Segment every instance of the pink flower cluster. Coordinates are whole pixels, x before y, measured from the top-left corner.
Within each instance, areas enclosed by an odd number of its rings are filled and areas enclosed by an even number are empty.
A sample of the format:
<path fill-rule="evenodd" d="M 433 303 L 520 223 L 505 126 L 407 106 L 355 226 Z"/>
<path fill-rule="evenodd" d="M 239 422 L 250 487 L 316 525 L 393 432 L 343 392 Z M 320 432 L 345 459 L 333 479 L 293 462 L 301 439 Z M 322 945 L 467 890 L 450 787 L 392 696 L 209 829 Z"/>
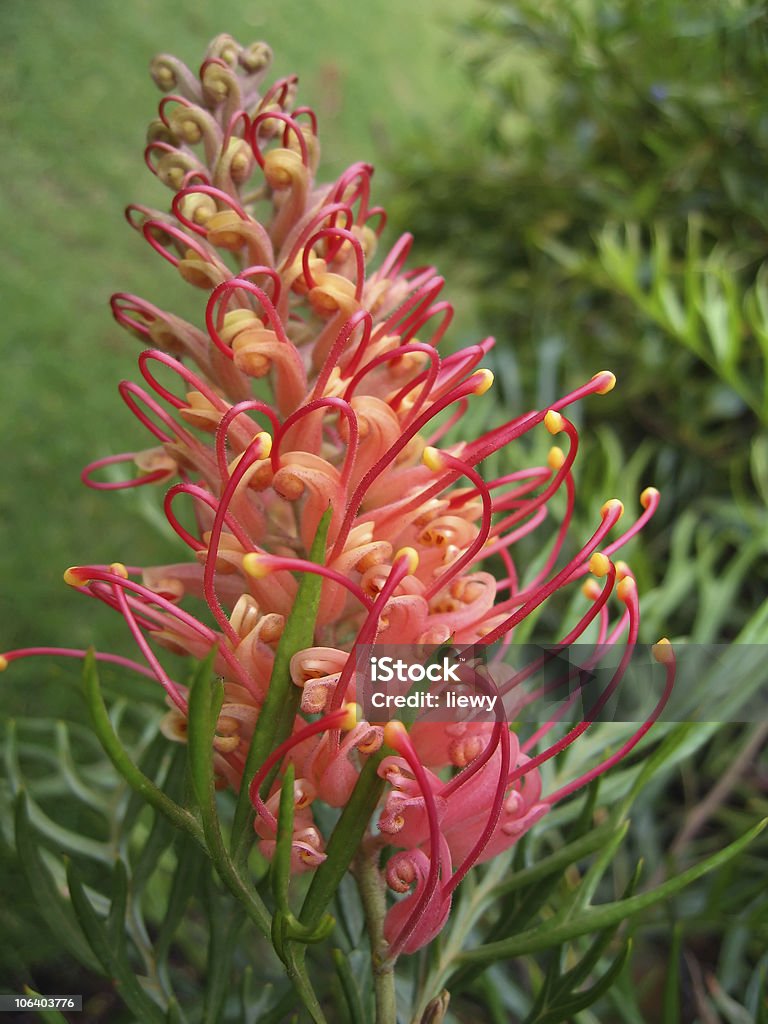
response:
<path fill-rule="evenodd" d="M 393 954 L 416 950 L 441 929 L 454 890 L 471 866 L 508 848 L 560 799 L 626 754 L 643 730 L 591 773 L 544 797 L 538 766 L 577 738 L 585 723 L 540 751 L 551 722 L 522 746 L 506 723 L 380 724 L 355 718 L 354 647 L 362 643 L 433 644 L 511 642 L 515 627 L 555 592 L 588 576 L 584 615 L 559 642 L 572 644 L 595 622 L 600 643 L 637 640 L 639 603 L 631 571 L 610 557 L 655 511 L 659 494 L 651 487 L 641 495 L 642 514 L 624 534 L 608 540 L 623 513 L 620 501 L 608 501 L 597 516 L 593 534 L 577 548 L 566 542 L 573 508 L 577 430 L 560 410 L 613 387 L 614 376 L 604 370 L 548 409 L 518 416 L 478 437 L 461 436 L 462 415 L 493 383 L 492 373 L 480 367 L 494 339 L 449 353 L 443 343 L 453 310 L 440 296 L 443 280 L 432 267 L 407 268 L 411 237 L 405 234 L 377 259 L 385 211 L 370 204 L 371 165 L 357 162 L 330 185 L 315 182 L 320 149 L 314 112 L 295 103 L 295 77 L 261 88 L 272 55 L 263 43 L 244 48 L 226 35 L 211 42 L 198 76 L 170 55 L 155 58 L 151 73 L 165 96 L 150 130 L 145 162 L 173 193 L 170 213 L 131 205 L 127 219 L 169 266 L 204 295 L 196 324 L 127 293 L 112 298 L 114 317 L 146 346 L 138 358 L 142 383 L 121 382 L 120 396 L 153 437 L 153 448 L 93 462 L 82 474 L 88 486 L 105 489 L 166 483 L 165 515 L 192 555 L 186 562 L 150 568 L 88 565 L 67 570 L 69 584 L 116 609 L 128 623 L 145 663 L 99 654 L 159 680 L 172 707 L 163 726 L 167 736 L 184 739 L 188 693 L 161 662 L 157 647 L 200 659 L 217 646 L 215 668 L 224 681 L 225 697 L 214 739 L 216 769 L 222 780 L 239 790 L 250 742 L 268 689 L 276 650 L 304 573 L 320 574 L 323 587 L 313 646 L 292 657 L 291 676 L 302 697 L 293 732 L 249 783 L 259 847 L 267 858 L 274 852 L 282 773 L 262 801 L 259 789 L 271 766 L 292 763 L 296 771 L 293 868 L 301 872 L 323 862 L 325 839 L 312 812 L 316 801 L 340 808 L 349 798 L 367 757 L 387 744 L 378 772 L 387 783 L 381 811 L 365 842 L 394 852 L 382 867 L 388 886 L 405 896 L 391 906 L 384 930 Z M 546 464 L 485 480 L 478 468 L 485 458 L 532 430 L 561 435 Z M 561 494 L 565 512 L 538 572 L 526 578 L 515 562 L 515 544 L 546 520 L 553 496 Z M 100 480 L 99 470 L 127 460 L 137 468 L 131 481 Z M 330 521 L 322 566 L 307 557 L 328 509 Z M 482 567 L 491 555 L 504 570 L 496 576 Z M 8 652 L 5 662 L 43 649 Z"/>

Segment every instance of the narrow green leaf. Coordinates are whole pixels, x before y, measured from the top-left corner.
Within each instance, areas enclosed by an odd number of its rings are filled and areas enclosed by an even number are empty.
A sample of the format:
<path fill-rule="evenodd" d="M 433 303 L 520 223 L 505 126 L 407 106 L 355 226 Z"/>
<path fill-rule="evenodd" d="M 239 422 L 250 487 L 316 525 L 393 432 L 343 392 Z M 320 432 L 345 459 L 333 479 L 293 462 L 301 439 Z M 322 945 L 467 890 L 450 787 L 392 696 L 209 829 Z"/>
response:
<path fill-rule="evenodd" d="M 553 952 L 542 983 L 533 1006 L 523 1024 L 537 1024 L 542 1014 L 546 1012 L 547 1008 L 554 1000 L 553 995 L 557 981 L 561 973 L 564 951 L 564 947 L 560 947 Z"/>
<path fill-rule="evenodd" d="M 309 977 L 304 959 L 305 946 L 298 947 L 292 943 L 286 946 L 287 955 L 286 964 L 289 977 L 301 999 L 302 1003 L 309 1013 L 314 1024 L 327 1024 L 327 1020 L 320 1004 Z"/>
<path fill-rule="evenodd" d="M 15 839 L 20 864 L 45 922 L 64 948 L 90 970 L 100 973 L 101 969 L 98 960 L 94 957 L 72 912 L 71 907 L 60 894 L 40 855 L 38 847 L 32 834 L 26 804 L 26 795 L 23 790 L 17 796 L 15 806 Z"/>
<path fill-rule="evenodd" d="M 106 925 L 107 937 L 118 958 L 125 959 L 126 955 L 126 937 L 125 930 L 128 889 L 128 880 L 125 864 L 119 859 L 115 862 L 110 893 L 111 903 Z"/>
<path fill-rule="evenodd" d="M 49 1009 L 39 1009 L 35 1011 L 37 1017 L 45 1024 L 68 1024 L 66 1018 L 54 1007 Z M 44 999 L 41 993 L 34 990 L 29 986 L 25 984 L 24 989 L 25 995 L 31 999 Z"/>
<path fill-rule="evenodd" d="M 385 753 L 381 750 L 369 757 L 330 837 L 326 849 L 326 859 L 315 871 L 299 916 L 302 923 L 311 929 L 317 926 L 331 901 L 358 848 L 383 791 L 384 781 L 377 775 L 377 768 Z"/>
<path fill-rule="evenodd" d="M 361 945 L 365 926 L 363 913 L 358 892 L 352 877 L 348 874 L 341 880 L 334 902 L 334 911 L 342 928 L 349 949 L 354 950 Z"/>
<path fill-rule="evenodd" d="M 198 839 L 203 840 L 200 825 L 191 814 L 168 798 L 162 790 L 137 767 L 123 746 L 114 730 L 102 697 L 94 653 L 89 650 L 84 662 L 83 676 L 86 700 L 94 730 L 109 758 L 126 782 L 152 806 L 171 820 L 177 827 L 185 830 Z"/>
<path fill-rule="evenodd" d="M 278 910 L 286 914 L 290 913 L 288 895 L 291 873 L 291 863 L 294 817 L 294 786 L 295 772 L 294 765 L 291 763 L 286 766 L 282 782 L 278 814 L 276 847 L 271 866 L 271 883 L 272 893 Z"/>
<path fill-rule="evenodd" d="M 494 887 L 494 892 L 499 908 L 498 920 L 486 936 L 487 942 L 491 943 L 504 938 L 508 935 L 511 927 L 520 932 L 553 894 L 564 871 L 571 865 L 600 849 L 618 833 L 624 835 L 627 826 L 608 821 L 574 840 L 552 854 L 539 860 L 531 866 L 513 872 L 510 878 Z M 450 990 L 464 988 L 475 980 L 484 969 L 484 965 L 479 963 L 464 965 L 450 977 Z M 591 798 L 588 794 L 587 807 L 591 804 Z M 582 825 L 576 823 L 577 832 Z"/>
<path fill-rule="evenodd" d="M 553 853 L 540 859 L 534 864 L 513 873 L 510 878 L 500 884 L 494 891 L 495 895 L 501 895 L 525 888 L 550 875 L 564 871 L 567 867 L 603 847 L 616 833 L 625 831 L 624 826 L 616 826 L 610 821 L 599 826 Z"/>
<path fill-rule="evenodd" d="M 154 810 L 154 819 L 148 835 L 142 846 L 141 851 L 132 870 L 132 888 L 135 893 L 139 893 L 155 870 L 165 850 L 169 848 L 178 832 L 167 818 Z"/>
<path fill-rule="evenodd" d="M 26 800 L 26 812 L 31 823 L 38 832 L 49 840 L 49 844 L 58 849 L 82 855 L 107 864 L 111 863 L 113 854 L 108 845 L 61 826 L 47 815 L 28 794 Z M 24 789 L 21 769 L 18 759 L 18 751 L 15 721 L 9 719 L 6 729 L 6 741 L 4 755 L 7 776 L 10 783 L 11 793 L 15 796 Z"/>
<path fill-rule="evenodd" d="M 72 755 L 68 728 L 66 723 L 58 720 L 55 727 L 56 751 L 59 772 L 72 792 L 80 802 L 103 814 L 109 809 L 110 801 L 106 795 L 93 789 L 84 782 L 80 776 Z"/>
<path fill-rule="evenodd" d="M 619 954 L 605 973 L 595 984 L 588 989 L 575 994 L 535 1019 L 531 1024 L 562 1024 L 573 1021 L 576 1014 L 592 1005 L 608 990 L 625 967 L 631 952 L 631 941 L 627 941 Z"/>
<path fill-rule="evenodd" d="M 205 877 L 205 900 L 209 924 L 209 941 L 203 1015 L 203 1024 L 215 1024 L 222 1019 L 225 1000 L 230 988 L 230 982 L 235 944 L 244 919 L 239 915 L 231 913 L 231 907 L 225 907 L 224 901 L 219 898 L 211 873 L 207 871 Z"/>
<path fill-rule="evenodd" d="M 338 948 L 333 950 L 333 957 L 334 963 L 349 1012 L 351 1021 L 355 1024 L 364 1024 L 368 1019 L 368 1015 L 365 1011 L 359 990 L 346 955 Z"/>
<path fill-rule="evenodd" d="M 198 893 L 198 885 L 201 870 L 206 861 L 206 857 L 198 844 L 184 833 L 176 833 L 176 868 L 174 872 L 168 899 L 155 943 L 155 957 L 160 965 L 166 964 L 171 943 L 191 898 Z"/>
<path fill-rule="evenodd" d="M 185 913 L 190 900 L 196 893 L 201 869 L 206 861 L 205 856 L 199 845 L 184 833 L 177 833 L 176 845 L 177 851 L 177 865 L 174 873 L 167 904 L 160 925 L 154 948 L 156 960 L 160 963 L 165 963 L 174 935 Z"/>
<path fill-rule="evenodd" d="M 722 866 L 739 853 L 768 825 L 766 818 L 727 847 L 664 883 L 654 890 L 600 906 L 588 908 L 572 920 L 552 926 L 548 923 L 507 939 L 484 945 L 462 953 L 457 958 L 460 963 L 488 962 L 539 951 L 556 946 L 579 936 L 604 929 L 674 895 L 686 886 L 709 872 Z"/>
<path fill-rule="evenodd" d="M 167 1024 L 185 1024 L 186 1019 L 175 997 L 171 997 L 169 1000 L 165 1019 Z"/>
<path fill-rule="evenodd" d="M 599 933 L 595 938 L 589 948 L 577 963 L 560 978 L 556 991 L 560 997 L 576 990 L 585 982 L 610 944 L 621 923 L 611 926 Z M 642 864 L 639 862 L 622 895 L 623 900 L 633 895 L 641 876 Z"/>
<path fill-rule="evenodd" d="M 669 280 L 659 281 L 657 288 L 657 296 L 660 306 L 660 317 L 664 322 L 666 328 L 674 335 L 682 340 L 687 340 L 686 331 L 686 317 L 684 308 L 676 290 Z"/>
<path fill-rule="evenodd" d="M 188 719 L 188 767 L 199 812 L 207 851 L 223 882 L 241 903 L 248 914 L 265 936 L 270 935 L 270 914 L 248 878 L 241 876 L 235 868 L 225 846 L 221 830 L 217 804 L 213 763 L 213 738 L 223 697 L 223 687 L 218 680 L 214 686 L 212 674 L 213 652 L 201 664 L 192 683 L 189 696 Z"/>
<path fill-rule="evenodd" d="M 247 757 L 237 804 L 231 838 L 231 850 L 238 867 L 247 855 L 247 841 L 251 835 L 253 816 L 249 795 L 250 783 L 259 767 L 273 750 L 291 734 L 301 695 L 300 690 L 292 683 L 289 670 L 291 658 L 300 651 L 312 645 L 323 580 L 318 574 L 304 573 L 300 581 L 294 605 L 286 623 L 276 651 L 267 694 L 258 719 Z M 308 559 L 317 564 L 324 564 L 327 537 L 332 511 L 330 507 L 321 519 Z"/>
<path fill-rule="evenodd" d="M 136 759 L 136 764 L 146 777 L 150 779 L 171 799 L 175 799 L 171 792 L 167 792 L 168 773 L 163 774 L 163 764 L 169 754 L 169 750 L 173 750 L 173 760 L 180 755 L 183 761 L 182 774 L 185 774 L 186 744 L 171 744 L 159 730 Z M 121 820 L 121 828 L 125 834 L 130 832 L 145 807 L 147 802 L 140 792 L 131 789 L 126 809 Z"/>
<path fill-rule="evenodd" d="M 687 321 L 685 339 L 689 347 L 695 352 L 700 352 L 702 347 L 701 332 L 701 324 L 698 312 L 700 308 L 702 296 L 701 287 L 701 244 L 702 222 L 699 214 L 692 214 L 689 218 L 684 273 L 684 303 L 687 314 Z"/>
<path fill-rule="evenodd" d="M 557 921 L 564 921 L 573 917 L 576 912 L 581 910 L 589 905 L 600 881 L 613 860 L 619 847 L 623 841 L 629 826 L 629 821 L 627 820 L 614 831 L 600 848 L 600 854 L 591 865 L 570 899 L 557 914 Z"/>
<path fill-rule="evenodd" d="M 213 765 L 213 739 L 223 699 L 223 687 L 220 679 L 214 682 L 212 671 L 215 649 L 199 665 L 192 683 L 189 695 L 188 720 L 188 766 L 193 789 L 206 837 L 210 845 L 209 830 L 218 828 L 218 813 L 215 800 L 215 775 Z"/>
<path fill-rule="evenodd" d="M 706 326 L 711 346 L 717 364 L 724 366 L 731 364 L 737 356 L 739 339 L 731 337 L 727 304 L 722 292 L 721 286 L 717 276 L 710 270 L 704 278 L 705 290 L 704 301 L 700 311 L 703 320 Z"/>
<path fill-rule="evenodd" d="M 112 977 L 118 993 L 129 1008 L 141 1021 L 150 1024 L 164 1024 L 165 1013 L 144 991 L 126 959 L 115 951 L 104 925 L 95 912 L 86 894 L 76 868 L 72 861 L 67 862 L 67 876 L 73 907 L 88 941 L 107 974 Z"/>
<path fill-rule="evenodd" d="M 579 815 L 574 824 L 574 838 L 578 838 L 594 831 L 594 814 L 597 804 L 601 781 L 601 777 L 597 776 L 587 787 L 584 796 L 583 806 Z"/>
<path fill-rule="evenodd" d="M 255 1017 L 247 1018 L 247 1024 L 284 1024 L 290 1011 L 296 1006 L 296 995 L 295 990 L 291 989 L 283 993 L 283 994 L 275 1005 L 267 1011 L 262 1013 L 256 1019 Z"/>
<path fill-rule="evenodd" d="M 666 978 L 664 987 L 663 1004 L 663 1024 L 680 1024 L 680 960 L 682 941 L 682 927 L 678 922 L 673 929 L 671 946 L 668 961 Z"/>

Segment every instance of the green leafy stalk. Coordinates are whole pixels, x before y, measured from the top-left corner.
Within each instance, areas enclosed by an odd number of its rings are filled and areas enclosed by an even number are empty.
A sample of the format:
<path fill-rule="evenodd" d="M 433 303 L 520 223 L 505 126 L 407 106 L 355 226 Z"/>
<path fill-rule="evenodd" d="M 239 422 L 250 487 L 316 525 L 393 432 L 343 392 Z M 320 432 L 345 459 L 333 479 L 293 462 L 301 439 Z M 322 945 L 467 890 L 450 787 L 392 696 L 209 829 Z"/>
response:
<path fill-rule="evenodd" d="M 231 849 L 235 863 L 240 865 L 247 855 L 247 840 L 251 833 L 253 813 L 249 797 L 250 783 L 259 767 L 266 759 L 271 751 L 290 735 L 300 700 L 300 689 L 292 684 L 289 671 L 291 658 L 300 651 L 312 645 L 323 580 L 321 576 L 311 573 L 304 573 L 300 581 L 295 602 L 278 644 L 266 697 L 259 716 L 247 757 L 237 803 L 231 839 Z M 311 561 L 320 565 L 324 563 L 327 536 L 332 514 L 330 507 L 321 519 L 309 555 Z"/>
<path fill-rule="evenodd" d="M 315 942 L 327 937 L 336 922 L 329 917 L 315 929 L 308 929 L 298 922 L 290 909 L 289 897 L 295 804 L 294 789 L 295 773 L 294 766 L 290 763 L 285 770 L 281 788 L 277 825 L 277 842 L 270 873 L 272 892 L 277 907 L 272 922 L 272 939 L 276 952 L 286 966 L 288 973 L 305 1005 L 315 1021 L 320 1022 L 324 1020 L 323 1013 L 309 977 L 304 960 L 304 950 L 298 947 L 297 943 Z"/>

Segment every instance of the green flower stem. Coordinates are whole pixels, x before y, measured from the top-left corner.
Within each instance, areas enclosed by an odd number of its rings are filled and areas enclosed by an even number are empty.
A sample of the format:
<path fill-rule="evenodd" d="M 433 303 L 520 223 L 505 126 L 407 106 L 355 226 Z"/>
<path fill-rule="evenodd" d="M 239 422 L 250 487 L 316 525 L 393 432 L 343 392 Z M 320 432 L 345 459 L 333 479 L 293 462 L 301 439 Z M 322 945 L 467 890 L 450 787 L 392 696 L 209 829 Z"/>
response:
<path fill-rule="evenodd" d="M 485 963 L 541 951 L 561 944 L 579 936 L 607 928 L 677 893 L 683 888 L 709 872 L 720 867 L 742 851 L 768 824 L 768 819 L 764 819 L 729 846 L 653 890 L 625 899 L 586 909 L 574 919 L 553 926 L 548 923 L 507 939 L 487 944 L 459 954 L 456 959 L 463 964 Z"/>
<path fill-rule="evenodd" d="M 394 964 L 387 956 L 387 944 L 383 934 L 383 925 L 386 912 L 386 902 L 383 881 L 379 870 L 377 853 L 368 856 L 361 852 L 355 859 L 353 872 L 356 879 L 365 917 L 370 942 L 375 994 L 376 1014 L 376 1024 L 397 1024 L 396 992 L 395 985 Z"/>

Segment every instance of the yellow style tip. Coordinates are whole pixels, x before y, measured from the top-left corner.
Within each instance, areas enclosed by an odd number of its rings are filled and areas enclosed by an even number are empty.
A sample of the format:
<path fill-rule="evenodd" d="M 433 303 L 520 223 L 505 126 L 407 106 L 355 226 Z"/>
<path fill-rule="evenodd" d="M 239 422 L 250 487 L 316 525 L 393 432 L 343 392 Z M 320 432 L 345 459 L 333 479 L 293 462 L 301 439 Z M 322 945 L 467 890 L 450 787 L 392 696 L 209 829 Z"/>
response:
<path fill-rule="evenodd" d="M 603 382 L 600 387 L 596 389 L 596 394 L 605 394 L 613 390 L 616 384 L 616 376 L 610 371 L 604 370 L 599 372 L 592 377 L 592 380 L 602 380 Z"/>
<path fill-rule="evenodd" d="M 662 637 L 652 648 L 652 654 L 655 660 L 662 664 L 671 664 L 674 660 L 674 651 L 668 638 Z"/>
<path fill-rule="evenodd" d="M 340 731 L 348 732 L 355 728 L 358 722 L 363 720 L 362 708 L 357 703 L 348 703 L 344 706 L 345 716 L 339 724 Z"/>
<path fill-rule="evenodd" d="M 266 458 L 270 456 L 271 453 L 273 440 L 271 435 L 267 431 L 262 431 L 255 435 L 254 441 L 260 444 L 262 458 Z"/>
<path fill-rule="evenodd" d="M 481 395 L 487 392 L 493 384 L 494 380 L 494 373 L 489 369 L 485 368 L 481 368 L 472 375 L 471 379 L 478 381 L 474 388 L 475 395 Z"/>
<path fill-rule="evenodd" d="M 114 562 L 109 567 L 111 572 L 119 576 L 124 579 L 128 579 L 129 575 L 126 567 L 123 563 L 119 562 Z"/>
<path fill-rule="evenodd" d="M 403 737 L 407 735 L 407 731 L 404 725 L 401 721 L 395 719 L 388 722 L 384 727 L 384 744 L 396 750 L 400 750 L 401 741 Z"/>
<path fill-rule="evenodd" d="M 609 557 L 600 552 L 594 552 L 589 561 L 589 569 L 592 574 L 600 578 L 607 576 L 611 568 L 611 561 Z"/>
<path fill-rule="evenodd" d="M 636 583 L 633 577 L 626 576 L 618 582 L 616 589 L 617 596 L 622 602 L 627 603 L 636 595 Z"/>
<path fill-rule="evenodd" d="M 71 566 L 63 574 L 63 579 L 66 584 L 73 587 L 78 587 L 83 585 L 83 580 L 80 574 L 80 567 L 76 566 Z"/>
<path fill-rule="evenodd" d="M 602 517 L 604 518 L 612 512 L 617 511 L 617 521 L 620 519 L 624 511 L 624 505 L 619 499 L 613 498 L 605 502 L 601 508 L 600 512 Z"/>
<path fill-rule="evenodd" d="M 434 471 L 441 471 L 444 467 L 444 463 L 440 452 L 437 448 L 430 446 L 426 446 L 422 454 L 422 461 L 428 468 Z"/>
<path fill-rule="evenodd" d="M 646 487 L 640 495 L 640 503 L 643 508 L 646 509 L 650 506 L 653 501 L 658 501 L 660 497 L 660 493 L 656 487 Z"/>
<path fill-rule="evenodd" d="M 247 575 L 257 579 L 263 578 L 271 573 L 272 569 L 268 562 L 264 561 L 264 556 L 256 552 L 248 552 L 243 559 L 243 568 Z"/>
<path fill-rule="evenodd" d="M 565 453 L 558 446 L 553 446 L 549 451 L 547 458 L 547 464 L 550 469 L 556 472 L 561 469 L 565 462 Z"/>
<path fill-rule="evenodd" d="M 402 558 L 406 558 L 409 572 L 412 576 L 416 571 L 419 564 L 419 556 L 416 550 L 412 547 L 403 547 L 396 552 L 394 560 L 396 562 Z"/>
<path fill-rule="evenodd" d="M 554 410 L 550 410 L 545 414 L 544 421 L 545 425 L 550 434 L 555 435 L 561 432 L 564 428 L 564 420 L 561 414 Z"/>
<path fill-rule="evenodd" d="M 8 659 L 4 655 L 0 655 L 0 672 L 6 670 L 9 664 Z"/>

